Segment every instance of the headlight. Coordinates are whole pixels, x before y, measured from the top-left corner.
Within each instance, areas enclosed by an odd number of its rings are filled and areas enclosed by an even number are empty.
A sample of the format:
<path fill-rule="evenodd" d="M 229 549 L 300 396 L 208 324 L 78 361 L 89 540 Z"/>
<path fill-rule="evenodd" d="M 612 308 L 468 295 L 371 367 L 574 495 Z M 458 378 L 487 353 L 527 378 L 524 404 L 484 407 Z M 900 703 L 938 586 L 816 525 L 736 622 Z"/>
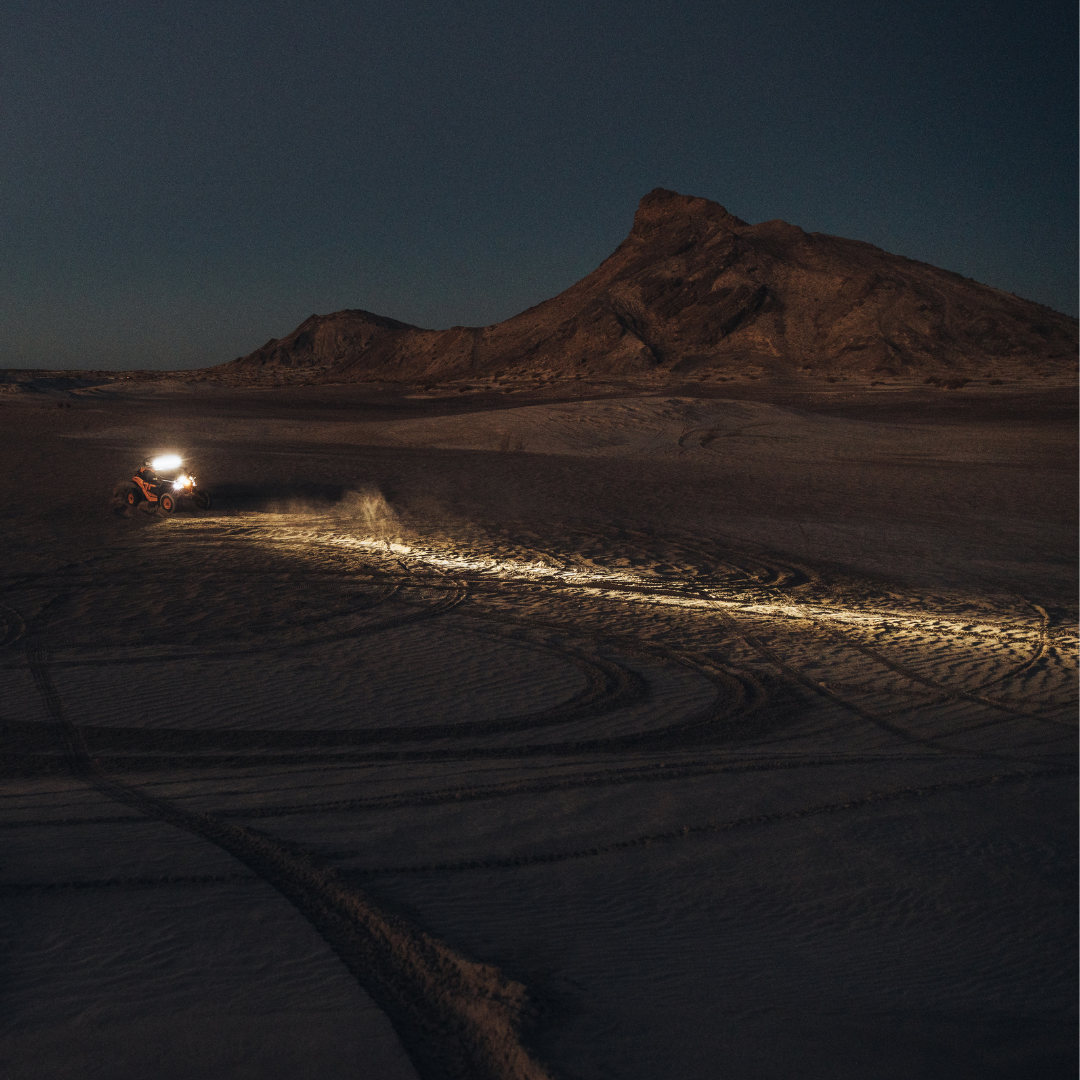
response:
<path fill-rule="evenodd" d="M 179 490 L 190 486 L 193 479 L 185 475 L 181 475 L 174 481 L 173 486 L 174 490 Z"/>

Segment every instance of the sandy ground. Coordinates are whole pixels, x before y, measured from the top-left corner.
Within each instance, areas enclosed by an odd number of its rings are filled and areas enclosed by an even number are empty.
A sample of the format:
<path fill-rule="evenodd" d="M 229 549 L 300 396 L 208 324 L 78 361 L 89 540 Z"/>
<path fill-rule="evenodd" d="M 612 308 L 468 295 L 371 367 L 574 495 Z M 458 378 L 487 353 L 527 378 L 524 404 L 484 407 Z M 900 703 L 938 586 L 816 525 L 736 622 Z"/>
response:
<path fill-rule="evenodd" d="M 0 400 L 3 589 L 0 605 L 0 716 L 7 750 L 0 801 L 4 933 L 1 1074 L 6 1077 L 218 1077 L 917 1078 L 1074 1076 L 1076 593 L 1075 405 L 1071 395 L 733 391 L 433 400 L 327 387 L 309 390 L 138 389 L 26 394 Z M 113 514 L 106 497 L 147 454 L 185 452 L 217 500 L 209 512 Z"/>

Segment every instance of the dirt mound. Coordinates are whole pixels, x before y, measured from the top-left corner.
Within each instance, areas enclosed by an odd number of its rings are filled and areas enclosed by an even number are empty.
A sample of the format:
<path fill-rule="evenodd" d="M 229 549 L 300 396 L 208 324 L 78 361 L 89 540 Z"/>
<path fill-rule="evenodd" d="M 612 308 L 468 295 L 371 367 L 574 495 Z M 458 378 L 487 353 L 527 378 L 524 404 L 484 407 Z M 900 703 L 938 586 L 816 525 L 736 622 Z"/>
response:
<path fill-rule="evenodd" d="M 271 339 L 259 349 L 222 367 L 228 369 L 277 371 L 283 369 L 295 369 L 310 377 L 366 354 L 386 339 L 419 329 L 411 325 L 358 309 L 347 309 L 326 316 L 312 315 L 284 339 Z"/>
<path fill-rule="evenodd" d="M 439 380 L 508 374 L 609 375 L 700 371 L 786 375 L 800 370 L 861 376 L 888 375 L 947 377 L 974 373 L 1011 374 L 1071 370 L 1077 353 L 1078 321 L 1048 308 L 941 269 L 882 251 L 870 244 L 803 230 L 780 220 L 750 225 L 711 201 L 656 188 L 641 200 L 629 237 L 595 271 L 559 295 L 501 323 L 486 327 L 425 330 L 358 310 L 311 317 L 289 336 L 211 371 L 246 376 L 271 375 L 291 381 Z"/>

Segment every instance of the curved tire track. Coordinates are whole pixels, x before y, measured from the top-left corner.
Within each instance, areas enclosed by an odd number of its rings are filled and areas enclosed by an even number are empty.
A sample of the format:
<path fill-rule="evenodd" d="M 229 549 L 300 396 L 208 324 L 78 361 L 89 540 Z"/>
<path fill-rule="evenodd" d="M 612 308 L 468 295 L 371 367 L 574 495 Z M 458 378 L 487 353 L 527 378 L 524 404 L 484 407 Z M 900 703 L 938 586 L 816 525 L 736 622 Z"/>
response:
<path fill-rule="evenodd" d="M 749 816 L 718 822 L 710 822 L 626 839 L 588 848 L 527 854 L 503 858 L 466 860 L 450 863 L 383 867 L 348 871 L 350 877 L 373 877 L 377 875 L 457 872 L 473 870 L 504 869 L 590 858 L 706 834 L 726 832 L 745 827 L 776 824 L 824 815 L 861 809 L 876 804 L 966 790 L 1007 782 L 1051 778 L 1074 778 L 1073 769 L 1058 768 L 989 775 L 962 780 L 877 792 L 870 792 L 860 797 L 790 810 Z"/>
<path fill-rule="evenodd" d="M 304 851 L 273 838 L 202 813 L 189 813 L 168 800 L 153 796 L 112 778 L 91 756 L 78 729 L 68 718 L 49 674 L 47 653 L 35 642 L 27 646 L 27 661 L 70 771 L 102 794 L 149 817 L 192 833 L 227 851 L 290 901 L 318 931 L 390 1019 L 423 1080 L 550 1080 L 550 1074 L 525 1050 L 520 1034 L 532 1011 L 524 986 L 506 979 L 496 968 L 466 960 L 441 942 L 398 917 L 380 909 L 332 868 L 322 866 Z"/>
<path fill-rule="evenodd" d="M 821 685 L 794 666 L 783 660 L 778 654 L 755 635 L 739 627 L 737 621 L 727 613 L 717 610 L 720 621 L 726 622 L 744 642 L 792 681 L 831 701 L 850 712 L 909 743 L 917 744 L 946 754 L 990 760 L 1021 762 L 1029 759 L 1013 755 L 968 749 L 951 745 L 943 739 L 920 735 L 848 700 L 826 686 Z"/>

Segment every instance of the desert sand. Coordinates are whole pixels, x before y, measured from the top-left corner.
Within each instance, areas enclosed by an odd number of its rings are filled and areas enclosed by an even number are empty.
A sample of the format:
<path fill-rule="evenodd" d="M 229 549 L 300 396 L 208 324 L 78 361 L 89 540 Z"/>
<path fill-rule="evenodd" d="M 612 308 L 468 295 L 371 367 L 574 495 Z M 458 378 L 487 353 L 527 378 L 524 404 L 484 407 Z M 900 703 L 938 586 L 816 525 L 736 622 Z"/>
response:
<path fill-rule="evenodd" d="M 1067 1077 L 1075 1074 L 1076 404 L 1071 383 L 946 390 L 917 385 L 618 384 L 444 393 L 359 385 L 257 389 L 51 379 L 0 397 L 2 560 L 0 714 L 6 749 L 0 804 L 5 952 L 0 1074 L 14 1078 L 625 1078 L 631 1080 Z M 150 454 L 183 452 L 216 500 L 209 512 L 126 513 L 108 505 L 109 492 Z"/>

